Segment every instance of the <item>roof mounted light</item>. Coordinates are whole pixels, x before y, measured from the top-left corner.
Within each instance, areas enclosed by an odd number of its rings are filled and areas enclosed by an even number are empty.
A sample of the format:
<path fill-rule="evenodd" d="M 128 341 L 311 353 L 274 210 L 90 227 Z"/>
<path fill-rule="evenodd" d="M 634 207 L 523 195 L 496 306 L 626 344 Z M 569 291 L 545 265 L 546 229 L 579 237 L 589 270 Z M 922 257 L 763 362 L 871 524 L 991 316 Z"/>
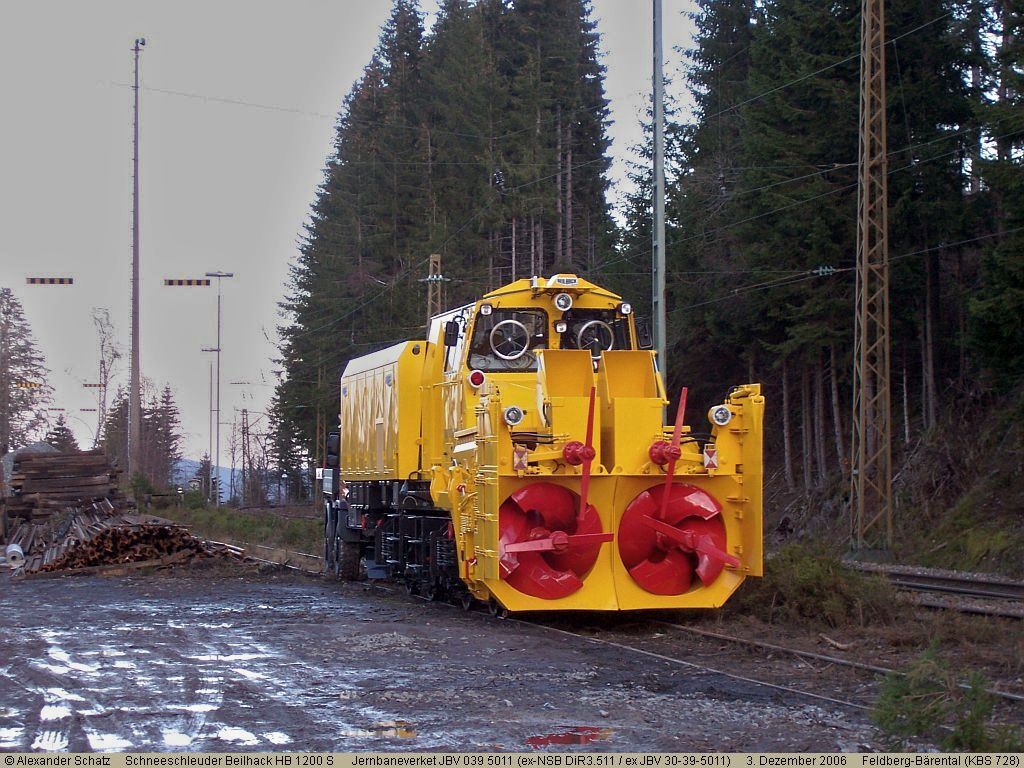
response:
<path fill-rule="evenodd" d="M 512 405 L 506 408 L 503 413 L 503 418 L 508 426 L 513 427 L 521 423 L 525 416 L 524 412 L 520 407 Z"/>
<path fill-rule="evenodd" d="M 486 375 L 481 370 L 472 370 L 468 375 L 468 382 L 473 388 L 477 389 L 483 385 L 486 379 Z"/>
<path fill-rule="evenodd" d="M 632 306 L 628 303 L 624 302 L 620 305 L 619 310 L 622 315 L 630 315 L 632 312 Z"/>
<path fill-rule="evenodd" d="M 555 296 L 554 301 L 555 307 L 560 311 L 565 312 L 571 309 L 573 305 L 573 297 L 567 293 L 560 293 Z"/>
<path fill-rule="evenodd" d="M 492 305 L 488 304 L 481 304 L 479 311 L 481 315 L 486 316 L 491 315 L 493 310 Z"/>
<path fill-rule="evenodd" d="M 718 426 L 726 426 L 731 420 L 733 414 L 729 408 L 725 405 L 719 405 L 712 408 L 709 415 L 712 422 Z"/>

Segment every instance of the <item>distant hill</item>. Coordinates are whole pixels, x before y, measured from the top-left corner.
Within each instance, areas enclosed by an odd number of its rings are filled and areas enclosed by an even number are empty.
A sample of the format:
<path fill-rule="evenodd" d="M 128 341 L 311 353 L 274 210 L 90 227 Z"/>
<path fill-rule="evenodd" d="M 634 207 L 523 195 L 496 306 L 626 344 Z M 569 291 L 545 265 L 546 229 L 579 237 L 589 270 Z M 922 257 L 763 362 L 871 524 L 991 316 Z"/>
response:
<path fill-rule="evenodd" d="M 187 488 L 188 481 L 196 476 L 200 466 L 200 461 L 189 459 L 182 459 L 177 462 L 174 470 L 173 483 Z M 226 498 L 230 487 L 231 473 L 231 468 L 222 466 L 219 469 L 219 475 L 223 498 Z"/>

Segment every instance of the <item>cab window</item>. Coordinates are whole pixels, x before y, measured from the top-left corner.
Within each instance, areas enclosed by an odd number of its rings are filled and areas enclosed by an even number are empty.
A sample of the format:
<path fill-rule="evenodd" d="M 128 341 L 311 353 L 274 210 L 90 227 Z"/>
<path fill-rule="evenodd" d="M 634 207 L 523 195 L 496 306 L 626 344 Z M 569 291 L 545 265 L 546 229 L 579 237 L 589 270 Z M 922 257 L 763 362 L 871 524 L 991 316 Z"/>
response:
<path fill-rule="evenodd" d="M 567 325 L 566 329 L 561 335 L 560 347 L 564 349 L 588 349 L 594 358 L 598 358 L 604 350 L 627 350 L 631 348 L 629 329 L 629 318 L 622 316 L 614 309 L 571 309 L 562 316 Z"/>
<path fill-rule="evenodd" d="M 490 372 L 517 371 L 535 371 L 537 367 L 536 351 L 548 347 L 548 317 L 542 309 L 494 309 L 490 315 L 477 315 L 474 325 L 467 362 L 469 368 Z"/>

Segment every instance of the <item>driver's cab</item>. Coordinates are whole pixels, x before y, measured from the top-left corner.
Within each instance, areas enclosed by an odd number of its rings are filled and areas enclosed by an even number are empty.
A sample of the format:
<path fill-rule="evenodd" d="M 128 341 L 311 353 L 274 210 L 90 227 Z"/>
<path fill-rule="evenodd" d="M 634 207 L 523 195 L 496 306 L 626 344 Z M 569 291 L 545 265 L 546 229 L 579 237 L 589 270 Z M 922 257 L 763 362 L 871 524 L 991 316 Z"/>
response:
<path fill-rule="evenodd" d="M 637 349 L 630 305 L 614 294 L 573 275 L 557 275 L 549 279 L 537 278 L 518 281 L 485 296 L 465 317 L 465 334 L 459 333 L 456 358 L 469 371 L 477 370 L 487 374 L 536 372 L 538 363 L 537 351 L 545 349 L 580 349 L 590 351 L 596 371 L 604 351 Z"/>

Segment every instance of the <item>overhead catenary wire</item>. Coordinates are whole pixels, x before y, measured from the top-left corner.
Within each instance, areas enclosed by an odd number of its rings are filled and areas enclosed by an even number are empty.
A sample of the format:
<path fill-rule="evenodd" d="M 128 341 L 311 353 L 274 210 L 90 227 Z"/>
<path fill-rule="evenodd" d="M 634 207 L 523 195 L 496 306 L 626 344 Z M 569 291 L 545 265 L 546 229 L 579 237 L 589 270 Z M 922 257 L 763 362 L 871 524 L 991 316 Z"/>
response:
<path fill-rule="evenodd" d="M 785 211 L 816 200 L 856 188 L 857 182 L 852 183 L 823 192 L 740 220 L 721 225 L 699 233 L 682 238 L 666 241 L 671 246 L 680 245 L 715 234 L 752 221 Z M 926 163 L 945 158 L 960 153 L 960 148 L 917 160 L 913 160 L 902 166 L 888 170 L 889 175 L 918 167 Z M 651 248 L 639 248 L 617 257 L 601 265 L 602 269 L 649 254 Z M 991 138 L 997 140 L 1020 133 L 1020 127 L 1011 131 Z M 911 148 L 904 148 L 888 154 L 891 156 L 906 151 Z M 919 147 L 938 142 L 939 139 L 917 145 Z M 720 243 L 720 240 L 712 240 L 708 244 Z"/>

